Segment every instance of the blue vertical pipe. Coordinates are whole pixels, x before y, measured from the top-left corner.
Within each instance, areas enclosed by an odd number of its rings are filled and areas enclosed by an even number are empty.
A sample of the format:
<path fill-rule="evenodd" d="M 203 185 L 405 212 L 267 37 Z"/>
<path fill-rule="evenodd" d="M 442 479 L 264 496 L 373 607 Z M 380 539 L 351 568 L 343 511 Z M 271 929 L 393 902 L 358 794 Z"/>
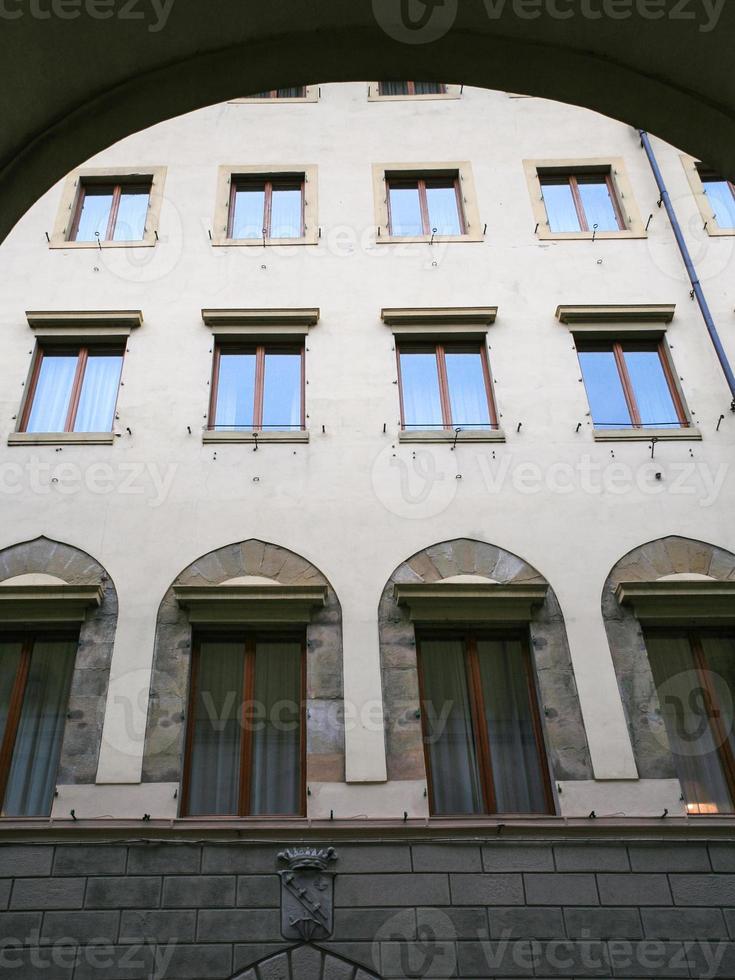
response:
<path fill-rule="evenodd" d="M 647 131 L 639 130 L 642 145 L 646 153 L 671 224 L 689 277 L 709 334 L 732 395 L 732 410 L 735 411 L 735 376 L 723 346 L 689 250 L 685 240 L 660 168 L 657 161 Z"/>

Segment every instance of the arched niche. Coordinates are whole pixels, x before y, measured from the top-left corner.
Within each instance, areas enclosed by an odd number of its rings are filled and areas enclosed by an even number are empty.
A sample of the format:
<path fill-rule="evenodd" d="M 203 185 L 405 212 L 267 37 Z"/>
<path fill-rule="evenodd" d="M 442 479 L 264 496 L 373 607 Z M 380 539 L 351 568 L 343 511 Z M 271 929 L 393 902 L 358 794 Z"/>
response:
<path fill-rule="evenodd" d="M 409 608 L 398 600 L 402 590 L 410 592 L 413 585 L 435 583 L 449 588 L 450 602 L 469 602 L 474 588 L 484 583 L 499 587 L 500 601 L 506 603 L 531 602 L 532 608 L 526 613 L 543 717 L 543 721 L 553 777 L 559 780 L 591 779 L 592 770 L 562 613 L 556 596 L 544 577 L 524 560 L 498 546 L 471 539 L 456 539 L 435 544 L 415 554 L 396 568 L 385 585 L 379 604 L 380 653 L 386 726 L 386 744 L 389 779 L 413 780 L 426 778 L 419 705 L 420 700 L 414 625 Z M 533 602 L 534 585 L 542 596 L 544 601 Z M 438 596 L 427 596 L 426 603 L 437 603 Z"/>
<path fill-rule="evenodd" d="M 640 778 L 675 779 L 676 771 L 644 638 L 643 626 L 636 612 L 641 610 L 640 592 L 654 594 L 654 601 L 672 603 L 684 612 L 684 592 L 699 591 L 704 599 L 713 584 L 735 581 L 735 555 L 717 546 L 680 536 L 669 536 L 648 542 L 630 551 L 615 564 L 604 585 L 602 597 L 602 613 Z"/>
<path fill-rule="evenodd" d="M 291 980 L 349 980 L 380 980 L 377 974 L 368 971 L 363 967 L 347 959 L 310 944 L 305 944 L 268 956 L 234 976 L 231 980 Z"/>
<path fill-rule="evenodd" d="M 325 598 L 306 626 L 307 782 L 339 782 L 344 780 L 344 742 L 341 608 L 337 596 L 326 577 L 308 560 L 278 545 L 251 539 L 220 548 L 203 555 L 180 572 L 167 590 L 158 612 L 143 765 L 143 782 L 181 782 L 182 762 L 191 655 L 192 624 L 197 615 L 191 607 L 216 605 L 222 594 L 233 596 L 249 589 L 258 594 L 264 590 L 281 588 L 286 602 L 293 602 L 321 587 Z"/>
<path fill-rule="evenodd" d="M 118 615 L 118 600 L 114 583 L 104 567 L 89 554 L 71 545 L 41 536 L 33 540 L 12 545 L 0 550 L 0 614 L 3 630 L 13 631 L 20 621 L 40 631 L 61 625 L 80 630 L 57 776 L 57 785 L 94 783 L 100 749 L 110 669 Z"/>

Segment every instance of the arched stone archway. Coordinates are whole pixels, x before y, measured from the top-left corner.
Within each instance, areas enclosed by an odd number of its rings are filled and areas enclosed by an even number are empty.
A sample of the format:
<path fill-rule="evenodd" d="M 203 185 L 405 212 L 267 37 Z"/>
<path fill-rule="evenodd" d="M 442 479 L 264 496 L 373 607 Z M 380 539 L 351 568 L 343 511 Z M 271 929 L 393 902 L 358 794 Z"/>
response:
<path fill-rule="evenodd" d="M 378 610 L 388 769 L 388 779 L 426 779 L 419 707 L 420 703 L 414 627 L 405 608 L 397 604 L 393 589 L 397 583 L 436 582 L 458 576 L 481 576 L 499 583 L 547 584 L 546 579 L 523 559 L 497 546 L 470 539 L 456 539 L 435 544 L 417 553 L 395 569 L 383 590 Z M 533 612 L 529 627 L 531 648 L 535 665 L 553 776 L 559 780 L 592 779 L 592 769 L 561 608 L 550 586 L 543 604 Z"/>
<path fill-rule="evenodd" d="M 143 782 L 180 782 L 184 731 L 187 706 L 191 644 L 191 627 L 186 613 L 177 603 L 174 593 L 175 586 L 216 585 L 242 577 L 253 576 L 274 580 L 283 585 L 323 585 L 327 587 L 326 605 L 315 612 L 306 629 L 307 753 L 307 781 L 340 782 L 344 779 L 344 733 L 342 704 L 343 692 L 341 608 L 335 592 L 324 575 L 308 560 L 280 546 L 254 539 L 250 539 L 214 550 L 200 557 L 180 572 L 165 594 L 158 613 L 143 766 Z"/>
<path fill-rule="evenodd" d="M 381 980 L 378 976 L 355 963 L 310 944 L 306 944 L 267 957 L 242 972 L 236 974 L 231 980 Z"/>
<path fill-rule="evenodd" d="M 9 546 L 0 551 L 0 583 L 20 577 L 50 577 L 68 585 L 102 585 L 102 601 L 98 607 L 88 609 L 79 629 L 79 638 L 70 691 L 57 777 L 57 785 L 94 784 L 100 750 L 110 670 L 118 613 L 118 598 L 114 583 L 105 568 L 89 554 L 69 544 L 40 536 L 35 539 Z"/>
<path fill-rule="evenodd" d="M 735 580 L 735 554 L 709 543 L 678 536 L 670 536 L 651 541 L 634 549 L 620 559 L 613 568 L 605 583 L 602 596 L 602 613 L 640 778 L 663 779 L 676 779 L 676 771 L 641 626 L 632 609 L 619 603 L 615 593 L 620 582 L 657 581 L 673 576 L 707 577 L 719 581 Z"/>
<path fill-rule="evenodd" d="M 378 78 L 425 78 L 538 95 L 585 106 L 647 130 L 735 175 L 735 81 L 730 70 L 730 46 L 735 26 L 735 5 L 726 3 L 709 14 L 700 3 L 671 3 L 653 11 L 649 3 L 606 4 L 597 0 L 582 5 L 540 1 L 532 7 L 509 0 L 407 4 L 401 0 L 356 0 L 348 5 L 331 0 L 314 5 L 295 0 L 274 4 L 242 4 L 232 0 L 220 0 L 215 18 L 207 0 L 176 3 L 117 2 L 105 9 L 84 0 L 55 14 L 41 1 L 38 15 L 21 3 L 9 4 L 3 19 L 2 105 L 3 128 L 0 140 L 0 239 L 45 190 L 72 168 L 123 137 L 165 119 L 248 92 L 277 86 Z"/>

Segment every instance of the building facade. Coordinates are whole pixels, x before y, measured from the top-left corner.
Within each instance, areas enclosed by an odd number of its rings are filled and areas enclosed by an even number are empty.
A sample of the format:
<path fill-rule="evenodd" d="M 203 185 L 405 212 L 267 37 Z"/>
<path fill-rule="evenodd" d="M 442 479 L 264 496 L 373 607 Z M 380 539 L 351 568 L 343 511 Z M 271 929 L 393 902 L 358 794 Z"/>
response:
<path fill-rule="evenodd" d="M 435 84 L 374 82 L 280 90 L 198 111 L 127 138 L 78 169 L 28 211 L 2 247 L 4 355 L 0 380 L 2 539 L 0 543 L 0 869 L 4 968 L 10 976 L 221 978 L 732 976 L 735 971 L 735 738 L 735 534 L 732 528 L 734 399 L 706 328 L 639 132 L 584 110 L 519 95 Z M 727 357 L 733 357 L 735 190 L 715 173 L 661 141 L 651 141 Z"/>

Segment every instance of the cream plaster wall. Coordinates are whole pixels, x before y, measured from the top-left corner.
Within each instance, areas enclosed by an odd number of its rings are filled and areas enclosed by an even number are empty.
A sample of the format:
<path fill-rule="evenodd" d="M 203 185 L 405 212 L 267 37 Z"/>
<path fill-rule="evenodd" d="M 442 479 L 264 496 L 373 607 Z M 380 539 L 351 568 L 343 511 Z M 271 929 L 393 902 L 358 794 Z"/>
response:
<path fill-rule="evenodd" d="M 44 233 L 53 229 L 62 188 L 57 184 L 21 220 L 0 250 L 1 316 L 5 355 L 0 372 L 0 547 L 43 534 L 84 549 L 105 566 L 117 585 L 120 609 L 98 783 L 121 784 L 113 797 L 123 810 L 137 807 L 156 609 L 176 573 L 204 552 L 253 536 L 304 555 L 328 576 L 342 604 L 346 695 L 357 720 L 347 727 L 347 779 L 361 784 L 359 811 L 384 815 L 387 799 L 401 817 L 403 793 L 387 794 L 374 785 L 386 780 L 376 614 L 379 595 L 391 570 L 412 553 L 442 539 L 473 536 L 520 555 L 547 576 L 562 606 L 597 781 L 626 780 L 630 811 L 648 812 L 651 786 L 639 783 L 600 612 L 600 593 L 611 566 L 628 550 L 652 538 L 678 532 L 734 550 L 732 457 L 735 429 L 728 391 L 706 334 L 636 132 L 586 110 L 467 88 L 460 100 L 368 104 L 365 84 L 324 85 L 318 104 L 216 105 L 130 137 L 91 160 L 89 166 L 168 167 L 156 248 L 95 250 L 49 249 Z M 704 441 L 659 444 L 653 462 L 647 443 L 595 444 L 571 333 L 553 317 L 558 304 L 676 303 L 676 314 L 667 334 L 683 390 Z M 392 332 L 380 320 L 380 307 L 498 305 L 498 321 L 487 330 L 496 397 L 507 442 L 501 445 L 415 446 L 398 444 L 398 401 Z M 201 307 L 321 307 L 321 320 L 307 336 L 307 401 L 309 445 L 202 445 L 211 366 L 212 332 L 201 322 Z M 113 446 L 7 446 L 28 373 L 33 340 L 25 309 L 142 309 L 145 323 L 129 338 Z M 217 249 L 210 244 L 218 166 L 225 161 L 258 162 L 312 160 L 318 167 L 321 239 L 316 247 Z M 623 156 L 643 222 L 655 214 L 646 239 L 620 241 L 538 241 L 522 160 Z M 471 160 L 485 240 L 471 243 L 376 245 L 371 180 L 372 162 Z M 654 142 L 693 249 L 726 347 L 735 359 L 733 239 L 706 236 L 677 150 Z M 352 787 L 320 791 L 318 809 L 352 810 Z M 594 785 L 577 787 L 574 808 L 588 813 L 601 799 Z M 711 501 L 710 483 L 723 482 Z"/>

